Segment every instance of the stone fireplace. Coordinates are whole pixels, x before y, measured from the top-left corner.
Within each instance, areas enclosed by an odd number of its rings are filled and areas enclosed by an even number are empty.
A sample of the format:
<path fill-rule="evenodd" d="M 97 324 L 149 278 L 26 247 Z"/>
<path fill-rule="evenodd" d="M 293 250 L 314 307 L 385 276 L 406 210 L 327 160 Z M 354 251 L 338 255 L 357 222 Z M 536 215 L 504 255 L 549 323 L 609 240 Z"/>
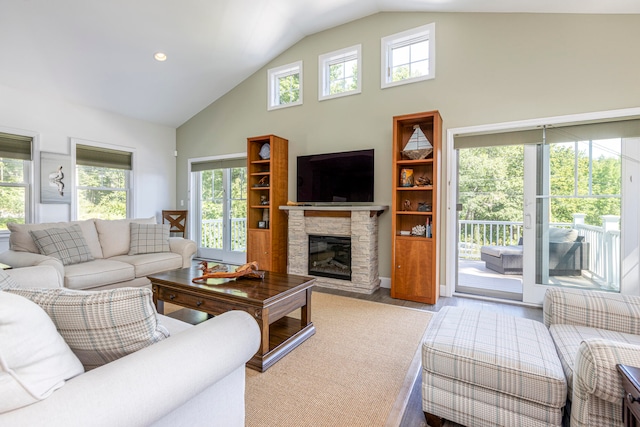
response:
<path fill-rule="evenodd" d="M 288 273 L 316 277 L 316 286 L 346 290 L 354 292 L 370 294 L 379 288 L 380 282 L 378 267 L 378 216 L 386 210 L 387 206 L 283 206 L 279 208 L 288 212 Z M 345 250 L 341 248 L 337 258 L 333 253 L 338 251 L 337 247 L 325 251 L 328 246 L 334 246 L 340 237 L 347 237 L 350 242 L 350 278 L 321 275 L 310 266 L 316 253 L 320 253 L 315 266 L 332 263 L 334 273 L 340 268 L 340 264 L 344 264 Z M 311 236 L 322 236 L 330 239 L 312 249 L 309 242 Z M 309 254 L 313 250 L 314 254 Z"/>

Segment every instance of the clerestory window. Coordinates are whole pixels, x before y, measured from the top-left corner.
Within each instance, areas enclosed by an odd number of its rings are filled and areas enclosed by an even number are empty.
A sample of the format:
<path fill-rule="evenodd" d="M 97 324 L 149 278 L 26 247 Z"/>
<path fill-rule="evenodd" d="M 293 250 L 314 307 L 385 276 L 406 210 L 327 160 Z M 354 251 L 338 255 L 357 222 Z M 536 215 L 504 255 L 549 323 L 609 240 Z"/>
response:
<path fill-rule="evenodd" d="M 362 78 L 361 55 L 361 45 L 357 45 L 325 54 L 319 56 L 319 100 L 324 100 L 333 98 L 361 93 Z"/>
<path fill-rule="evenodd" d="M 385 88 L 435 78 L 435 23 L 426 25 L 382 38 L 381 43 L 382 66 L 381 77 L 381 87 Z"/>
<path fill-rule="evenodd" d="M 289 64 L 268 70 L 268 110 L 270 110 L 298 105 L 302 105 L 303 97 L 302 85 L 303 83 L 302 60 L 294 63 Z"/>

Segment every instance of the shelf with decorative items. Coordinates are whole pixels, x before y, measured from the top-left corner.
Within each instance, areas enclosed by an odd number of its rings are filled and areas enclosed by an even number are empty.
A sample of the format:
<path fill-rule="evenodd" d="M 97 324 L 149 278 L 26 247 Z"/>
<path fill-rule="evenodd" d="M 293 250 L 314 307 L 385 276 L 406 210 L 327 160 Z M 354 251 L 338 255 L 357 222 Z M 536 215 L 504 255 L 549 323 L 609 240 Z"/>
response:
<path fill-rule="evenodd" d="M 274 271 L 286 273 L 287 215 L 277 208 L 286 204 L 288 197 L 288 140 L 274 135 L 247 138 L 248 195 L 247 206 L 247 262 L 257 261 L 261 270 Z"/>
<path fill-rule="evenodd" d="M 439 191 L 439 182 L 438 178 L 442 120 L 437 111 L 428 112 L 393 117 L 393 159 L 392 244 L 392 260 L 391 297 L 432 304 L 436 302 L 439 295 L 438 274 L 437 211 Z"/>

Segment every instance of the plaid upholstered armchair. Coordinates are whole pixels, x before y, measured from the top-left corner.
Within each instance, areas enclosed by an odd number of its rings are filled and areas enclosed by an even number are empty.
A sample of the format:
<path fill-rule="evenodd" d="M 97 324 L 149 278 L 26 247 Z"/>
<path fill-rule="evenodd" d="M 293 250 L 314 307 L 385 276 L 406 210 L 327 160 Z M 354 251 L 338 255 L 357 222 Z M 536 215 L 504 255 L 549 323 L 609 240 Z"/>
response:
<path fill-rule="evenodd" d="M 624 393 L 620 376 L 616 369 L 617 363 L 640 367 L 640 296 L 628 296 L 612 293 L 560 288 L 552 288 L 547 291 L 544 300 L 544 324 L 548 326 L 556 347 L 567 379 L 568 389 L 568 400 L 567 408 L 571 415 L 571 427 L 594 426 L 622 426 L 622 400 Z"/>

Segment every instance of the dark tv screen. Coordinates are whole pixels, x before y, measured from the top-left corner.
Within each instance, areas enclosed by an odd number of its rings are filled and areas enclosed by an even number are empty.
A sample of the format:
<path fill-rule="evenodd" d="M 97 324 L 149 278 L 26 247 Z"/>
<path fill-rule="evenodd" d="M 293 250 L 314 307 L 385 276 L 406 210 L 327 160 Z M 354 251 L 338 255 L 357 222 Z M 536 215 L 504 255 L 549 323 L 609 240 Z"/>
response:
<path fill-rule="evenodd" d="M 302 203 L 360 203 L 373 202 L 374 194 L 374 149 L 300 156 L 297 159 L 297 202 Z"/>

